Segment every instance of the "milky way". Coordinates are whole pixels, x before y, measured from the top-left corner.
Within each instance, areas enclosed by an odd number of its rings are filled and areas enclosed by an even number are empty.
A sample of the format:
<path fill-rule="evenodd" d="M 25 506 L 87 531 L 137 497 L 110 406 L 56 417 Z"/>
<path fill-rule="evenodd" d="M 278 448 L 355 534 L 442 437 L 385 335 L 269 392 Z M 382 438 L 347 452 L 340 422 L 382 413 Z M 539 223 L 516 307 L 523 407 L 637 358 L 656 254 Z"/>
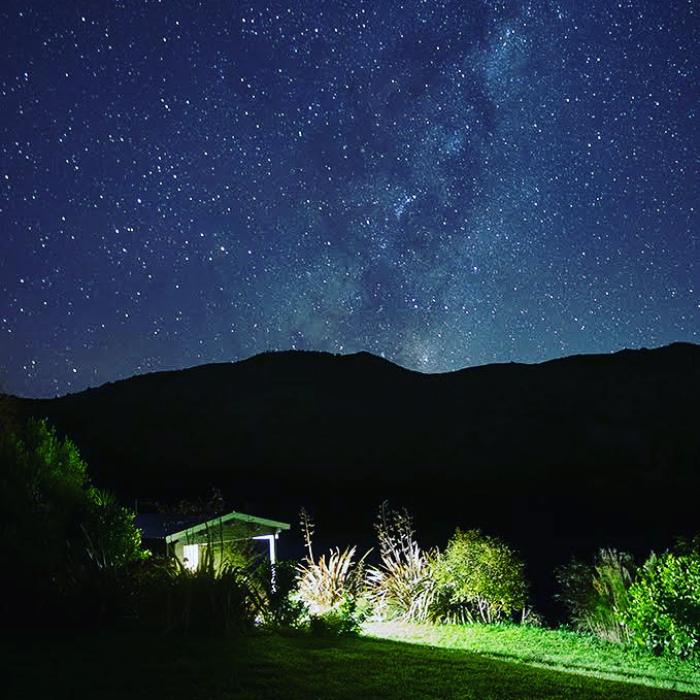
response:
<path fill-rule="evenodd" d="M 347 353 L 366 350 L 415 370 L 437 372 L 493 362 L 538 362 L 561 356 L 698 340 L 700 325 L 698 224 L 700 205 L 700 4 L 692 0 L 447 1 L 255 2 L 204 0 L 57 2 L 12 2 L 0 11 L 0 378 L 6 390 L 28 396 L 53 396 L 145 372 L 242 359 L 258 352 L 294 348 Z"/>

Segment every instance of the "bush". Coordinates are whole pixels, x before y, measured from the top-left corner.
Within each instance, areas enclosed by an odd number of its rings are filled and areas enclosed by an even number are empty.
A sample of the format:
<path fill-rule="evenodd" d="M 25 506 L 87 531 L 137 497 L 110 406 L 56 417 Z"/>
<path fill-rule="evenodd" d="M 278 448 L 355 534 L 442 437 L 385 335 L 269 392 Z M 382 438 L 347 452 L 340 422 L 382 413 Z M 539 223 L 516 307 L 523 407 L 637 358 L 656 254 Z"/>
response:
<path fill-rule="evenodd" d="M 438 592 L 432 614 L 433 619 L 454 622 L 495 622 L 517 610 L 522 610 L 526 607 L 528 586 L 524 575 L 524 564 L 515 552 L 496 538 L 484 535 L 478 529 L 465 532 L 458 530 L 449 542 L 443 555 L 437 559 L 434 569 L 434 574 Z"/>
<path fill-rule="evenodd" d="M 311 616 L 309 620 L 309 631 L 313 634 L 319 636 L 355 636 L 360 633 L 362 624 L 366 618 L 366 612 L 361 609 L 356 600 L 346 600 L 337 608 L 328 612 Z"/>
<path fill-rule="evenodd" d="M 81 528 L 85 537 L 87 559 L 91 565 L 100 570 L 120 568 L 132 562 L 147 558 L 150 554 L 142 549 L 141 532 L 134 525 L 135 513 L 119 504 L 115 496 L 111 492 L 94 488 L 90 488 L 87 494 L 88 501 Z"/>
<path fill-rule="evenodd" d="M 423 551 L 415 539 L 411 518 L 406 511 L 392 511 L 384 503 L 380 509 L 379 517 L 375 526 L 378 536 L 381 561 L 380 566 L 370 568 L 368 572 L 368 583 L 371 591 L 370 596 L 379 614 L 388 619 L 397 619 L 415 621 L 425 621 L 429 619 L 435 598 L 436 589 L 433 573 L 434 564 L 438 555 L 436 551 Z"/>
<path fill-rule="evenodd" d="M 636 569 L 632 555 L 612 549 L 600 549 L 592 565 L 573 560 L 566 566 L 559 569 L 556 574 L 561 590 L 557 597 L 561 600 L 567 609 L 571 620 L 579 630 L 589 632 L 607 641 L 626 644 L 630 639 L 629 630 L 623 619 L 629 607 L 629 589 L 634 579 Z"/>
<path fill-rule="evenodd" d="M 640 570 L 636 579 L 629 589 L 629 604 L 623 618 L 630 630 L 633 640 L 638 644 L 656 653 L 667 653 L 684 658 L 696 656 L 700 639 L 700 557 L 696 554 L 680 554 L 668 552 L 659 557 L 652 554 Z"/>
<path fill-rule="evenodd" d="M 52 615 L 64 616 L 64 608 L 69 603 L 77 614 L 82 597 L 77 593 L 84 589 L 116 590 L 113 577 L 99 576 L 100 580 L 91 585 L 88 579 L 109 568 L 122 567 L 143 557 L 140 534 L 133 524 L 133 514 L 119 506 L 114 497 L 91 487 L 86 468 L 77 448 L 68 438 L 61 439 L 45 421 L 29 420 L 21 435 L 3 430 L 0 445 L 0 529 L 6 558 L 12 562 L 11 572 L 5 581 L 6 587 L 12 588 L 12 595 L 3 597 L 4 621 L 11 624 L 15 615 L 21 624 L 53 624 Z"/>
<path fill-rule="evenodd" d="M 52 583 L 62 587 L 68 584 L 70 577 L 70 559 L 81 535 L 80 525 L 87 503 L 85 489 L 87 481 L 86 467 L 74 445 L 68 440 L 61 441 L 45 422 L 32 420 L 27 425 L 22 439 L 14 433 L 4 436 L 0 456 L 2 479 L 0 483 L 0 511 L 2 515 L 2 537 L 6 555 L 13 564 L 13 574 L 32 580 L 39 586 L 48 586 Z"/>
<path fill-rule="evenodd" d="M 251 588 L 255 609 L 256 622 L 268 630 L 281 631 L 290 631 L 301 627 L 307 616 L 308 609 L 304 601 L 299 599 L 299 574 L 296 563 L 283 561 L 271 566 L 268 561 L 252 569 Z"/>

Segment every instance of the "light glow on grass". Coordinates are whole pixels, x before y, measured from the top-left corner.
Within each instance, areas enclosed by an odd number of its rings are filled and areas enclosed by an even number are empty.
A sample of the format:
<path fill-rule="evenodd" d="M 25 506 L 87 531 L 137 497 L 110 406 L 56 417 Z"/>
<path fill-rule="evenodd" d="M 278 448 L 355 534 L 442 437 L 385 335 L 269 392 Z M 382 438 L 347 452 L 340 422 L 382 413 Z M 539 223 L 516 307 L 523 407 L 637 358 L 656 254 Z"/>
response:
<path fill-rule="evenodd" d="M 519 625 L 428 625 L 386 622 L 382 623 L 366 623 L 363 631 L 369 636 L 446 649 L 469 651 L 488 658 L 606 679 L 684 691 L 700 694 L 700 663 L 667 658 L 660 658 L 619 645 L 603 642 L 591 637 L 563 629 L 557 630 Z"/>

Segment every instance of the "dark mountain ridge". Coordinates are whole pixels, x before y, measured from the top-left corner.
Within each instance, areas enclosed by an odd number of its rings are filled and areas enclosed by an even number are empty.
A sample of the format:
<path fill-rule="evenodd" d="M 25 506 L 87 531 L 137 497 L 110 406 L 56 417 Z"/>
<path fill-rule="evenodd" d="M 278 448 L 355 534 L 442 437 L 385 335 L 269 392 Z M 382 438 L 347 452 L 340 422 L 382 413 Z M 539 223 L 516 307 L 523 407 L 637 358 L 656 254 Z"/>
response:
<path fill-rule="evenodd" d="M 52 400 L 19 400 L 29 414 L 47 418 L 76 442 L 98 484 L 113 488 L 124 499 L 200 495 L 214 485 L 222 489 L 234 508 L 296 523 L 301 505 L 309 508 L 334 544 L 355 540 L 361 528 L 368 536 L 378 504 L 384 499 L 410 508 L 427 539 L 442 544 L 455 527 L 482 527 L 508 538 L 531 555 L 549 558 L 584 547 L 637 545 L 645 549 L 662 546 L 674 535 L 698 531 L 696 502 L 700 477 L 700 346 L 679 343 L 664 348 L 565 358 L 536 365 L 499 364 L 432 376 L 412 372 L 365 353 L 343 356 L 311 352 L 266 353 L 234 364 L 216 364 L 139 376 Z"/>
<path fill-rule="evenodd" d="M 231 475 L 246 468 L 311 470 L 321 479 L 331 469 L 342 478 L 358 473 L 386 474 L 447 470 L 457 479 L 554 478 L 559 467 L 587 467 L 597 478 L 686 479 L 697 475 L 700 371 L 700 347 L 681 343 L 656 350 L 625 351 L 611 355 L 576 356 L 535 365 L 489 365 L 435 376 L 411 372 L 367 353 L 345 356 L 306 352 L 266 353 L 238 363 L 205 365 L 189 369 L 143 375 L 55 399 L 21 401 L 31 414 L 47 416 L 73 438 L 101 476 L 118 486 L 142 490 L 152 475 L 160 487 L 165 475 L 206 476 L 223 470 Z"/>

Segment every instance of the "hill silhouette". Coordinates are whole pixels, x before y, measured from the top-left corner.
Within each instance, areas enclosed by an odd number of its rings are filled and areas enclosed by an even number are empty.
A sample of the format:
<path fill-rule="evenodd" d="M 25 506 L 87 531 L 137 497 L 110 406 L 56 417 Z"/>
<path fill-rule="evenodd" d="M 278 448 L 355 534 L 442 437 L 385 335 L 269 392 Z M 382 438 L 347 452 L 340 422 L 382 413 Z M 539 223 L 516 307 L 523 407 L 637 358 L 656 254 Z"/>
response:
<path fill-rule="evenodd" d="M 373 517 L 381 500 L 408 507 L 415 516 L 419 534 L 442 545 L 455 527 L 479 527 L 507 538 L 531 556 L 549 561 L 601 545 L 648 549 L 664 547 L 674 535 L 697 532 L 697 495 L 700 482 L 700 346 L 680 343 L 657 349 L 571 357 L 535 365 L 498 364 L 431 376 L 413 372 L 366 353 L 344 356 L 312 352 L 266 353 L 241 362 L 142 375 L 51 400 L 20 400 L 25 411 L 48 419 L 77 443 L 97 483 L 114 489 L 123 499 L 197 496 L 217 485 L 235 508 L 295 523 L 302 504 L 314 514 L 320 528 L 337 544 L 358 541 L 360 529 L 371 537 Z"/>

